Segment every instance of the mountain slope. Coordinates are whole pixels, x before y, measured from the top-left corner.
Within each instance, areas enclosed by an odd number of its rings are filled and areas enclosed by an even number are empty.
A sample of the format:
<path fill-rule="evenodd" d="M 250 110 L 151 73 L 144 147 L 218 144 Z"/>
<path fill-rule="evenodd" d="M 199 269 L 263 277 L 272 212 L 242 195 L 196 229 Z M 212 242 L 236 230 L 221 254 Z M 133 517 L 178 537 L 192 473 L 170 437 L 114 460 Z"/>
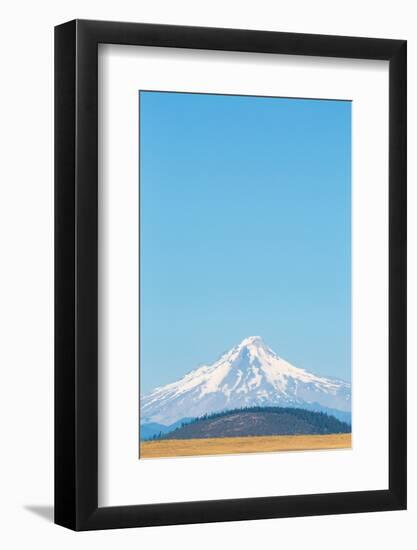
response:
<path fill-rule="evenodd" d="M 239 344 L 221 356 L 214 364 L 202 366 L 192 371 L 176 382 L 157 388 L 141 398 L 141 419 L 143 423 L 155 422 L 167 425 L 186 417 L 199 417 L 205 414 L 214 412 L 254 406 L 283 406 L 312 408 L 318 410 L 322 407 L 346 412 L 350 411 L 351 395 L 351 385 L 341 380 L 317 376 L 302 369 L 297 368 L 275 354 L 263 341 L 259 336 L 253 336 L 245 339 Z"/>
<path fill-rule="evenodd" d="M 173 431 L 161 435 L 160 439 L 192 439 L 253 436 L 289 435 L 350 433 L 350 426 L 327 414 L 294 408 L 268 407 L 257 407 L 253 408 L 242 409 L 218 413 L 192 421 L 179 427 Z"/>

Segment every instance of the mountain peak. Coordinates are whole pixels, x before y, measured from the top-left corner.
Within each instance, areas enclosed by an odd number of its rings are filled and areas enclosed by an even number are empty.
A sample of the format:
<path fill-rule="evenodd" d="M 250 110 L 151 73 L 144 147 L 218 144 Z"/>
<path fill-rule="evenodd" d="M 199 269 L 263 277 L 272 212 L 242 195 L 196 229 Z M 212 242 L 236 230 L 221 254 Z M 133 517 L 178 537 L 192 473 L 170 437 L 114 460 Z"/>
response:
<path fill-rule="evenodd" d="M 266 355 L 276 355 L 265 343 L 261 336 L 249 336 L 241 341 L 237 347 L 233 348 L 232 352 L 237 349 L 240 352 L 246 352 L 253 356 L 258 356 L 259 354 Z"/>
<path fill-rule="evenodd" d="M 261 336 L 250 336 L 244 339 L 243 339 L 239 345 L 239 347 L 242 347 L 250 345 L 265 345 Z"/>

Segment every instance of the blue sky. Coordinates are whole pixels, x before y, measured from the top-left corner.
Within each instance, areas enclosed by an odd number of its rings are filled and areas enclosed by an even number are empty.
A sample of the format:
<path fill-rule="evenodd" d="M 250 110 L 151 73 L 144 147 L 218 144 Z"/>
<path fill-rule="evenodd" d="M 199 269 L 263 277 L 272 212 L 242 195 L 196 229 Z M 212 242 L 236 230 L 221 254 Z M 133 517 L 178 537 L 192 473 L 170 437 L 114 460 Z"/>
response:
<path fill-rule="evenodd" d="M 140 316 L 141 393 L 175 380 L 199 365 L 211 363 L 222 353 L 250 335 L 260 335 L 271 348 L 296 366 L 316 373 L 350 380 L 351 192 L 351 102 L 173 93 L 140 92 Z"/>

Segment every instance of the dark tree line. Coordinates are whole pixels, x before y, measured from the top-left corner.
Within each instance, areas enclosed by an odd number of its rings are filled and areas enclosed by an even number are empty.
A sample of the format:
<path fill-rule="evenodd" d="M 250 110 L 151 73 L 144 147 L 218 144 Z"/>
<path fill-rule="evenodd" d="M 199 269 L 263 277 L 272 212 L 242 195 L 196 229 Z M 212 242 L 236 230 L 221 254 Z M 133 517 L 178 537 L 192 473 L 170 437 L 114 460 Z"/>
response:
<path fill-rule="evenodd" d="M 253 407 L 245 407 L 207 414 L 201 416 L 182 423 L 173 431 L 166 433 L 161 433 L 153 436 L 152 440 L 169 439 L 180 439 L 210 437 L 224 437 L 236 435 L 263 435 L 320 434 L 349 433 L 352 427 L 347 423 L 339 420 L 333 416 L 323 412 L 317 412 L 294 407 L 255 406 Z M 224 423 L 212 422 L 227 417 L 231 420 L 238 420 L 234 425 L 233 422 Z M 247 419 L 241 416 L 247 414 Z"/>

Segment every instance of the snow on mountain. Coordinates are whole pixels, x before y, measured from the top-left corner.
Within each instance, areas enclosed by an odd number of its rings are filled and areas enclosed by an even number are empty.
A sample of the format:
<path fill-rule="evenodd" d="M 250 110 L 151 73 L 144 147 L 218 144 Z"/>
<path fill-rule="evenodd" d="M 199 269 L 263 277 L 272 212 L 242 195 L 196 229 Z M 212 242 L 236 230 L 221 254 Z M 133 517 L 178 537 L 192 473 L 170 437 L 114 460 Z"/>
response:
<path fill-rule="evenodd" d="M 213 365 L 204 365 L 190 372 L 178 381 L 157 388 L 141 397 L 141 423 L 157 422 L 166 425 L 171 424 L 185 417 L 197 417 L 207 413 L 252 406 L 291 406 L 311 408 L 336 409 L 340 411 L 351 411 L 351 385 L 339 379 L 320 377 L 292 365 L 280 357 L 266 345 L 260 336 L 250 336 L 224 354 Z"/>

